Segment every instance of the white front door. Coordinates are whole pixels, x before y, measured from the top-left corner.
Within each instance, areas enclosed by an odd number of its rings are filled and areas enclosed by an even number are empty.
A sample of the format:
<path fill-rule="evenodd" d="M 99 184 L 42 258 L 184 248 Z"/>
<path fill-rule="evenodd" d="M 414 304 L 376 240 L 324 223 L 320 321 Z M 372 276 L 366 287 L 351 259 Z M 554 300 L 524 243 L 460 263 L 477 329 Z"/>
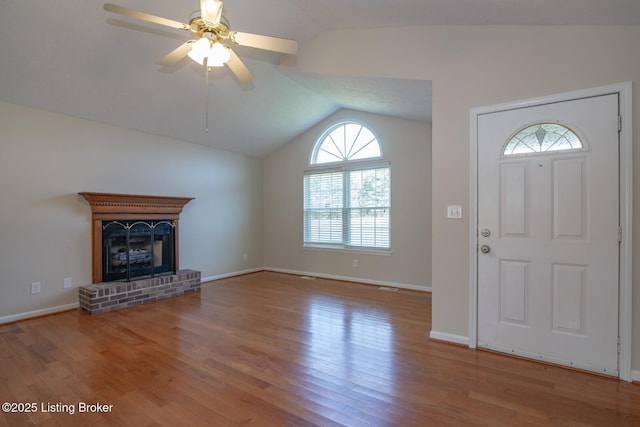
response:
<path fill-rule="evenodd" d="M 618 373 L 619 217 L 618 94 L 610 94 L 478 115 L 478 305 L 477 342 L 479 347 L 613 375 Z"/>

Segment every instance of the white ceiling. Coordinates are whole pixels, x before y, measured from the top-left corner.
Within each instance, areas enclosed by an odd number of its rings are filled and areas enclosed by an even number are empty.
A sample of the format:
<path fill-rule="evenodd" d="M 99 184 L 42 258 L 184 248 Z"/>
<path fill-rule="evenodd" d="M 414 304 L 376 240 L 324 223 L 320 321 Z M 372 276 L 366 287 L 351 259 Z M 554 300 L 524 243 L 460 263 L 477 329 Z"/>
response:
<path fill-rule="evenodd" d="M 155 61 L 189 38 L 186 33 L 104 12 L 101 2 L 81 0 L 2 0 L 0 4 L 0 100 L 256 156 L 265 156 L 339 109 L 348 108 L 419 120 L 431 120 L 431 85 L 429 81 L 332 76 L 282 71 L 278 67 L 286 55 L 240 47 L 234 49 L 256 77 L 250 85 L 240 85 L 224 67 L 210 72 L 208 92 L 203 68 L 186 58 L 172 67 L 159 67 Z M 596 25 L 640 25 L 640 0 L 268 0 L 224 0 L 224 13 L 235 30 L 296 39 L 300 50 L 322 31 L 344 28 L 398 27 L 424 25 L 556 25 L 573 24 Z M 182 22 L 199 6 L 198 0 L 110 0 L 116 4 Z M 209 106 L 208 133 L 204 132 L 207 101 Z"/>

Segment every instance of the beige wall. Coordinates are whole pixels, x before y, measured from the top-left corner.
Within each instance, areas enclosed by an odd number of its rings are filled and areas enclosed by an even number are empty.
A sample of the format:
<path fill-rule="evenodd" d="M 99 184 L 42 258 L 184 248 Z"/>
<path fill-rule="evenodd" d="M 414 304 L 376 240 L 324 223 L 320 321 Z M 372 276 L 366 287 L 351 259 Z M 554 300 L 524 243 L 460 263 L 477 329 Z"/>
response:
<path fill-rule="evenodd" d="M 349 278 L 377 283 L 386 283 L 409 288 L 428 289 L 431 283 L 430 225 L 431 197 L 431 124 L 347 110 L 341 110 L 320 123 L 275 153 L 267 157 L 264 164 L 265 232 L 265 267 L 300 273 Z M 302 245 L 303 237 L 302 187 L 304 170 L 308 168 L 311 150 L 316 141 L 327 128 L 339 121 L 348 119 L 360 120 L 376 133 L 383 146 L 384 159 L 391 162 L 392 203 L 391 215 L 392 227 L 392 256 L 304 249 Z M 358 267 L 353 267 L 353 259 L 358 259 Z"/>
<path fill-rule="evenodd" d="M 0 197 L 0 320 L 7 320 L 19 315 L 78 303 L 76 286 L 91 282 L 90 236 L 90 206 L 77 193 L 82 191 L 183 196 L 196 197 L 185 208 L 181 217 L 180 252 L 181 267 L 199 270 L 204 278 L 262 267 L 262 160 L 173 140 L 0 102 Z M 42 293 L 30 295 L 30 283 L 41 281 Z M 63 289 L 64 277 L 72 277 L 74 289 Z"/>
<path fill-rule="evenodd" d="M 640 27 L 577 27 L 547 26 L 541 27 L 475 26 L 471 27 L 424 27 L 337 31 L 323 34 L 305 47 L 298 56 L 294 67 L 297 71 L 355 76 L 374 76 L 433 80 L 433 275 L 433 329 L 443 333 L 464 337 L 468 335 L 469 273 L 469 220 L 455 221 L 446 219 L 446 205 L 459 202 L 468 210 L 470 193 L 469 160 L 469 110 L 476 107 L 629 81 L 634 81 L 634 141 L 640 137 L 640 99 L 637 86 L 640 82 L 640 58 L 637 47 L 640 42 Z M 640 324 L 640 194 L 640 150 L 636 145 L 634 155 L 634 208 L 635 212 L 633 286 L 634 325 Z M 636 327 L 633 333 L 633 370 L 640 371 L 640 328 Z"/>

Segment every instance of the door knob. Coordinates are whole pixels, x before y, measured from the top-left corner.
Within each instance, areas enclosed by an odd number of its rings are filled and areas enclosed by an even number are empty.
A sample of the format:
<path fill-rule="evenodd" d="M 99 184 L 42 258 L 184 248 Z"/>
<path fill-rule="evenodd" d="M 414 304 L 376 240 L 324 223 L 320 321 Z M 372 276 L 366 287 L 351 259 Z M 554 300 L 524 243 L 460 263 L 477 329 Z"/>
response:
<path fill-rule="evenodd" d="M 480 248 L 480 251 L 484 254 L 485 254 L 489 253 L 491 249 L 490 246 L 486 245 L 482 245 Z"/>
<path fill-rule="evenodd" d="M 490 230 L 485 228 L 486 229 L 482 229 L 480 233 L 482 237 L 489 237 L 491 234 Z"/>

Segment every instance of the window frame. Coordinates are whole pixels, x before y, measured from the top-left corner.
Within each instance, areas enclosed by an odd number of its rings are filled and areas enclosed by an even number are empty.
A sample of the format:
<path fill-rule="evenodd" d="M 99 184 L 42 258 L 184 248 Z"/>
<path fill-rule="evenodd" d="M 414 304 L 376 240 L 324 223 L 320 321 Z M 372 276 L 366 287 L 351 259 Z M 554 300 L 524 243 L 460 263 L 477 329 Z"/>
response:
<path fill-rule="evenodd" d="M 378 135 L 369 125 L 361 121 L 348 119 L 336 122 L 325 129 L 316 140 L 311 150 L 309 158 L 309 167 L 329 167 L 349 163 L 371 162 L 372 161 L 384 159 L 384 153 L 382 144 Z M 337 160 L 333 162 L 316 163 L 317 156 L 320 149 L 326 138 L 334 131 L 340 127 L 348 125 L 349 124 L 353 124 L 361 126 L 371 132 L 378 146 L 380 155 L 378 156 L 359 159 L 349 159 Z"/>
<path fill-rule="evenodd" d="M 355 120 L 341 120 L 326 128 L 314 144 L 311 150 L 309 160 L 309 166 L 303 174 L 303 248 L 312 250 L 331 251 L 341 251 L 351 253 L 358 253 L 390 255 L 392 248 L 391 212 L 392 204 L 392 180 L 391 163 L 383 160 L 383 147 L 376 133 L 365 123 Z M 388 235 L 387 246 L 363 246 L 350 244 L 351 234 L 351 214 L 361 209 L 350 207 L 350 177 L 353 172 L 386 168 L 388 176 L 388 184 L 386 196 L 388 200 L 388 206 L 375 206 L 370 209 L 384 209 L 388 217 L 386 225 L 386 234 Z M 341 207 L 328 209 L 340 210 L 341 232 L 341 243 L 316 241 L 308 240 L 310 232 L 307 226 L 309 222 L 307 216 L 310 210 L 307 206 L 307 176 L 322 174 L 337 173 L 341 173 L 342 195 Z M 374 136 L 374 140 L 377 145 L 380 155 L 366 158 L 338 160 L 334 162 L 315 163 L 319 151 L 328 136 L 338 128 L 348 124 L 356 124 L 366 129 Z M 352 146 L 357 142 L 357 138 L 352 142 Z"/>
<path fill-rule="evenodd" d="M 576 127 L 569 124 L 557 121 L 547 121 L 543 120 L 530 123 L 523 126 L 518 129 L 509 136 L 501 147 L 500 156 L 503 159 L 512 159 L 533 156 L 541 156 L 557 154 L 568 154 L 589 151 L 587 139 L 584 136 Z M 556 149 L 550 149 L 542 151 L 538 151 L 510 153 L 505 153 L 508 147 L 515 137 L 525 130 L 538 126 L 547 125 L 545 124 L 560 126 L 575 135 L 581 145 L 580 147 Z"/>

